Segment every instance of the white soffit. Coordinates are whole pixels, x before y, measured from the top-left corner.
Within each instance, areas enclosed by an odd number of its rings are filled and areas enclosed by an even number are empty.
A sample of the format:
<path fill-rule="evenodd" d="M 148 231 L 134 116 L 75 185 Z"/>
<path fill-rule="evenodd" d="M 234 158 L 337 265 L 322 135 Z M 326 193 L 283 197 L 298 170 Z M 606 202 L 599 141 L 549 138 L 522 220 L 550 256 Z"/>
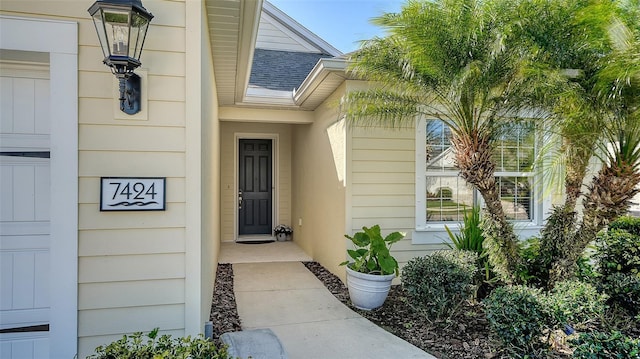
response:
<path fill-rule="evenodd" d="M 248 82 L 260 15 L 262 7 L 262 0 L 205 0 L 215 78 L 217 87 L 218 98 L 220 105 L 232 105 L 243 98 Z"/>
<path fill-rule="evenodd" d="M 300 86 L 299 89 L 294 90 L 293 97 L 295 103 L 303 109 L 314 110 L 344 82 L 348 77 L 346 70 L 346 59 L 342 58 L 328 58 L 320 60 Z"/>

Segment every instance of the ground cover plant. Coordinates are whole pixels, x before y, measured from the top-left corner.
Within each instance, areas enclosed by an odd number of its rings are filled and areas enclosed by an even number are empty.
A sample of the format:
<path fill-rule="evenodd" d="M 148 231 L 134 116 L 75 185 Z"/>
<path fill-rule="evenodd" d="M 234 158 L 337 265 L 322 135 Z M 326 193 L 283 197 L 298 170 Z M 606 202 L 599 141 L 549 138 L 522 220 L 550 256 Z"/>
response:
<path fill-rule="evenodd" d="M 169 335 L 163 335 L 159 336 L 159 328 L 156 328 L 146 334 L 139 332 L 126 336 L 105 346 L 100 346 L 95 350 L 95 354 L 89 356 L 88 359 L 230 359 L 229 355 L 225 346 L 216 346 L 210 339 L 200 336 L 193 338 L 189 336 L 180 338 L 173 338 Z"/>

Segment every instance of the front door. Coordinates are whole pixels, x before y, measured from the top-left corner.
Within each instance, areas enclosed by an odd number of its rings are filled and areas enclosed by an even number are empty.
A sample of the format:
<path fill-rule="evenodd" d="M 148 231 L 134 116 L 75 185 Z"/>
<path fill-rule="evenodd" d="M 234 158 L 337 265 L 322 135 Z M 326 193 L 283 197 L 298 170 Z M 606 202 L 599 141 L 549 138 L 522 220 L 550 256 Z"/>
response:
<path fill-rule="evenodd" d="M 239 235 L 262 235 L 271 234 L 272 228 L 272 139 L 239 139 L 239 146 L 239 215 Z"/>

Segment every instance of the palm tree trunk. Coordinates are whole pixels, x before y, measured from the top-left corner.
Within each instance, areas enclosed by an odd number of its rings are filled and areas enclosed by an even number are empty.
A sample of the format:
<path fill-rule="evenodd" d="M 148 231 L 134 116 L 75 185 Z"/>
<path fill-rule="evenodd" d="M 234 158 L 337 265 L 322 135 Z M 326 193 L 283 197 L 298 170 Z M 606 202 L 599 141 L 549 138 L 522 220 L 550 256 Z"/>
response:
<path fill-rule="evenodd" d="M 592 150 L 576 148 L 573 145 L 574 149 L 569 152 L 567 160 L 565 182 L 566 199 L 564 205 L 566 211 L 574 211 L 579 197 L 580 197 L 583 183 L 587 170 L 589 164 L 589 160 L 593 154 Z"/>
<path fill-rule="evenodd" d="M 492 264 L 496 273 L 507 283 L 516 282 L 515 274 L 520 262 L 518 250 L 518 241 L 512 226 L 507 220 L 501 203 L 499 191 L 495 176 L 495 164 L 492 158 L 492 149 L 489 135 L 484 135 L 476 133 L 465 135 L 454 135 L 451 140 L 455 153 L 455 165 L 459 169 L 461 177 L 476 188 L 484 199 L 487 211 L 484 218 L 484 246 L 488 253 L 490 263 Z"/>
<path fill-rule="evenodd" d="M 584 206 L 582 223 L 571 239 L 564 247 L 562 255 L 557 256 L 550 266 L 550 287 L 560 281 L 571 278 L 575 272 L 576 261 L 581 255 L 589 243 L 595 240 L 598 232 L 611 222 L 628 211 L 632 198 L 640 191 L 637 187 L 640 182 L 640 174 L 635 172 L 632 166 L 620 164 L 603 167 L 594 178 L 587 194 L 583 202 Z"/>
<path fill-rule="evenodd" d="M 558 266 L 558 262 L 567 256 L 566 252 L 575 235 L 577 218 L 575 210 L 577 201 L 582 194 L 582 186 L 587 170 L 592 151 L 585 147 L 577 148 L 569 143 L 565 143 L 565 147 L 571 149 L 568 151 L 565 179 L 565 191 L 566 195 L 564 204 L 559 206 L 555 207 L 547 219 L 545 226 L 541 232 L 540 253 L 534 265 L 538 267 L 536 271 L 540 271 L 542 284 L 550 288 L 549 278 L 552 271 L 559 273 L 562 269 L 550 267 Z M 561 268 L 569 268 L 564 263 Z"/>

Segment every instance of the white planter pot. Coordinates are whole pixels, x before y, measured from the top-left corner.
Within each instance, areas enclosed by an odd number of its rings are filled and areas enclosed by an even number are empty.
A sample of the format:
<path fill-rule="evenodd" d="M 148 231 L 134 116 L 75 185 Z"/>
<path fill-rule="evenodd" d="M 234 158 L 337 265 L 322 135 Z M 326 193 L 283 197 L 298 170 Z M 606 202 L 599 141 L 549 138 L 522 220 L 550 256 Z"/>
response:
<path fill-rule="evenodd" d="M 368 274 L 357 272 L 346 266 L 347 278 L 347 285 L 351 301 L 356 308 L 367 310 L 375 309 L 383 305 L 391 286 L 392 281 L 395 277 L 395 274 L 383 275 Z"/>
<path fill-rule="evenodd" d="M 284 233 L 279 233 L 275 235 L 277 236 L 276 237 L 277 241 L 285 241 L 289 240 L 290 237 L 291 236 Z"/>

